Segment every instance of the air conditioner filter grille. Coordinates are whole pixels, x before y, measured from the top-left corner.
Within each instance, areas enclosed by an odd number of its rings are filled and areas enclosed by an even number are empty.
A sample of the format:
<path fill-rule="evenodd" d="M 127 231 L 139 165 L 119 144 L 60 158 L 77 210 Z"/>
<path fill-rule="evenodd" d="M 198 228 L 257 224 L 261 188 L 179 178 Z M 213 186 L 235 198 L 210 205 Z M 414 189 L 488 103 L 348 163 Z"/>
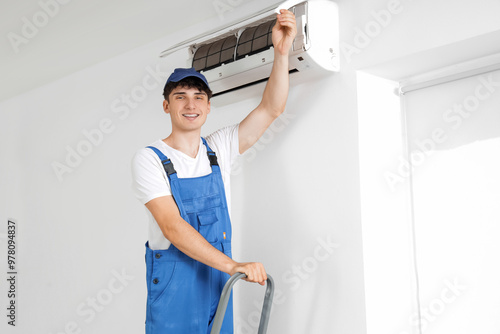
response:
<path fill-rule="evenodd" d="M 272 20 L 261 24 L 255 27 L 251 27 L 244 30 L 239 39 L 237 48 L 236 57 L 237 60 L 243 58 L 248 55 L 254 54 L 268 49 L 272 46 L 272 29 L 275 23 L 275 20 Z"/>
<path fill-rule="evenodd" d="M 200 46 L 195 53 L 193 60 L 192 66 L 198 71 L 203 71 L 211 69 L 230 62 L 234 61 L 234 53 L 236 46 L 237 40 L 235 36 L 230 36 L 223 39 L 212 43 Z"/>
<path fill-rule="evenodd" d="M 270 20 L 256 26 L 246 28 L 241 34 L 239 40 L 233 35 L 214 42 L 197 47 L 193 57 L 192 66 L 198 71 L 206 71 L 217 67 L 223 64 L 226 64 L 245 57 L 254 54 L 264 51 L 272 47 L 272 29 L 275 24 L 276 20 Z"/>

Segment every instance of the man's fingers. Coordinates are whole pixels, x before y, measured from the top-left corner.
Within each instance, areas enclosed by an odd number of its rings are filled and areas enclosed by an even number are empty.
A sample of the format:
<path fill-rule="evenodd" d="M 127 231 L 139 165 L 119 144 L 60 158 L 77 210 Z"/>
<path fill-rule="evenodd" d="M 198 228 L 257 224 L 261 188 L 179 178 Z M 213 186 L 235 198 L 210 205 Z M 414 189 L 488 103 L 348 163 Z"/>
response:
<path fill-rule="evenodd" d="M 278 17 L 278 22 L 282 25 L 288 25 L 295 24 L 295 18 L 293 14 L 279 14 Z"/>
<path fill-rule="evenodd" d="M 264 266 L 260 263 L 254 262 L 256 263 L 246 263 L 242 265 L 240 270 L 239 271 L 244 273 L 247 277 L 244 280 L 251 282 L 256 282 L 262 285 L 264 285 L 266 280 L 267 280 L 267 275 L 265 271 Z"/>
<path fill-rule="evenodd" d="M 276 28 L 279 29 L 284 28 L 288 30 L 288 34 L 293 33 L 296 29 L 296 22 L 294 14 L 292 12 L 282 9 L 280 15 L 279 13 L 277 19 Z"/>

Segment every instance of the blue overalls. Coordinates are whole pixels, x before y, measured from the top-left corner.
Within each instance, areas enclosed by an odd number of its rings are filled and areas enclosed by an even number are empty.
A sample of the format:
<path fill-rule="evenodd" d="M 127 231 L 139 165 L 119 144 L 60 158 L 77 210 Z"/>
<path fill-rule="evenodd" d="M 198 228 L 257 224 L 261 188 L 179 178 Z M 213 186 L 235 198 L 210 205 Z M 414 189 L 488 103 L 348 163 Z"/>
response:
<path fill-rule="evenodd" d="M 151 250 L 146 242 L 147 296 L 146 334 L 205 334 L 210 333 L 212 322 L 223 287 L 228 279 L 229 275 L 206 265 L 191 258 L 180 251 L 172 244 L 165 250 Z M 156 148 L 149 146 L 159 157 L 163 165 L 170 183 L 172 195 L 178 207 L 181 217 L 197 230 L 202 236 L 216 248 L 231 258 L 231 226 L 222 178 L 216 155 L 209 147 L 204 138 L 201 139 L 206 147 L 212 173 L 205 176 L 192 178 L 178 178 L 172 162 Z M 233 334 L 233 320 L 232 301 L 231 297 L 220 333 Z"/>

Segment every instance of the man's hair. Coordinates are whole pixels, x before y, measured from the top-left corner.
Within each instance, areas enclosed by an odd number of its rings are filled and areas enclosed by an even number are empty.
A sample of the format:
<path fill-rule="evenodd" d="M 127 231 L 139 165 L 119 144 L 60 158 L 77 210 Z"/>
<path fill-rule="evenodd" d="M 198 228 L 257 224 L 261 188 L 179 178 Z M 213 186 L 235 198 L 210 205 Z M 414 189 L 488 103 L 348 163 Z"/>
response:
<path fill-rule="evenodd" d="M 169 103 L 169 96 L 172 91 L 178 87 L 186 88 L 188 89 L 193 88 L 206 93 L 209 102 L 212 96 L 212 92 L 208 86 L 199 78 L 190 76 L 192 77 L 187 77 L 177 82 L 170 82 L 166 84 L 163 93 L 164 99 Z"/>

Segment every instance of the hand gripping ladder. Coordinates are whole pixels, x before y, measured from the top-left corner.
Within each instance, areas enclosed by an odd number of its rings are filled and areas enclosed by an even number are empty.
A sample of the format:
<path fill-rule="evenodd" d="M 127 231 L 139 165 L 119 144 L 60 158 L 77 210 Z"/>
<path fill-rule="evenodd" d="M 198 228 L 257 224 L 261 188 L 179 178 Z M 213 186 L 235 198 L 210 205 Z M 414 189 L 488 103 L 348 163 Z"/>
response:
<path fill-rule="evenodd" d="M 242 278 L 246 277 L 246 275 L 242 273 L 237 273 L 230 277 L 230 279 L 226 283 L 221 294 L 220 300 L 213 321 L 213 326 L 210 334 L 219 334 L 222 326 L 222 324 L 230 296 L 232 288 L 237 281 Z M 274 282 L 271 276 L 268 274 L 266 291 L 258 330 L 258 334 L 265 334 L 267 330 L 273 298 L 274 292 Z"/>

